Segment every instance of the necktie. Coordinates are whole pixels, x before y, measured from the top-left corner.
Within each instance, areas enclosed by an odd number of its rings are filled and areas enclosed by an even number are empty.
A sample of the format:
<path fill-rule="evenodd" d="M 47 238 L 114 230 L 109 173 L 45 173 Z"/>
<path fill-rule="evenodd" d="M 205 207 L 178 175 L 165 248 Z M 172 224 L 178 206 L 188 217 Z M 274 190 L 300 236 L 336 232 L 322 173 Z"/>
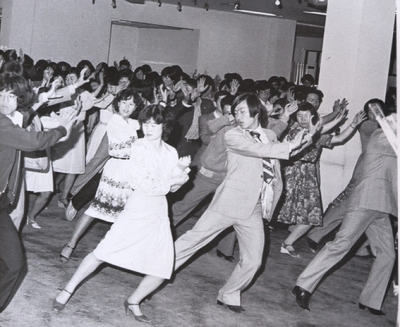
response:
<path fill-rule="evenodd" d="M 273 165 L 271 159 L 267 158 L 263 158 L 263 177 L 265 182 L 269 184 L 274 178 L 275 177 L 273 169 Z M 260 133 L 252 131 L 249 131 L 250 134 L 256 142 L 262 142 L 260 138 Z"/>

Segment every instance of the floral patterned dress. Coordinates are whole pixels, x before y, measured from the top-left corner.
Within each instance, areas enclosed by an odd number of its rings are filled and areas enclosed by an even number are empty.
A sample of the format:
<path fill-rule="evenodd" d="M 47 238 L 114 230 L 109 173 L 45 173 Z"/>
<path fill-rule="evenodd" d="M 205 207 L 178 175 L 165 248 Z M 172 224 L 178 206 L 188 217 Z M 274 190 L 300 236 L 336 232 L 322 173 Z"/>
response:
<path fill-rule="evenodd" d="M 125 120 L 118 114 L 114 114 L 107 125 L 107 132 L 109 143 L 109 154 L 111 157 L 107 162 L 104 168 L 100 182 L 94 199 L 92 203 L 85 213 L 89 216 L 113 223 L 118 215 L 124 208 L 126 202 L 132 191 L 128 180 L 129 162 L 131 146 L 137 138 L 137 131 L 140 127 L 138 121 L 131 119 Z"/>
<path fill-rule="evenodd" d="M 321 154 L 323 146 L 331 148 L 330 142 L 332 137 L 331 135 L 320 135 L 317 141 L 312 145 L 308 147 L 292 158 L 290 160 L 284 168 L 283 179 L 284 186 L 283 197 L 283 203 L 278 216 L 277 221 L 287 224 L 292 224 L 313 225 L 318 226 L 322 225 L 322 207 L 321 196 L 319 186 L 319 177 L 317 164 Z M 288 140 L 292 140 L 299 133 L 301 129 L 298 125 L 294 125 L 288 135 Z"/>

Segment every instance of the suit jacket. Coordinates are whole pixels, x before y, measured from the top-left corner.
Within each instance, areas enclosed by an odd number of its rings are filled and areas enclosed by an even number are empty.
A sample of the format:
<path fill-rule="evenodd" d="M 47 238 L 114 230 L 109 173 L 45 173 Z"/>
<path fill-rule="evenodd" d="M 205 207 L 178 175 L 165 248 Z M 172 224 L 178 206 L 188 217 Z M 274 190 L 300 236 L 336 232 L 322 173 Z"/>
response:
<path fill-rule="evenodd" d="M 290 152 L 290 145 L 287 143 L 279 143 L 274 132 L 266 129 L 262 129 L 270 142 L 268 144 L 256 142 L 250 134 L 239 127 L 236 127 L 226 132 L 225 139 L 227 146 L 227 175 L 225 179 L 216 191 L 215 195 L 212 202 L 209 207 L 210 209 L 231 217 L 239 219 L 245 219 L 250 217 L 254 210 L 257 203 L 260 198 L 260 194 L 263 183 L 263 169 L 262 158 L 281 159 L 288 159 Z M 282 191 L 282 181 L 280 173 L 280 165 L 278 160 L 275 161 L 277 177 L 272 181 L 272 186 L 274 190 L 273 210 L 275 208 Z"/>
<path fill-rule="evenodd" d="M 200 165 L 200 161 L 201 157 L 208 146 L 211 140 L 212 135 L 214 134 L 210 129 L 208 126 L 208 122 L 215 119 L 216 118 L 213 112 L 207 114 L 199 116 L 199 134 L 201 141 L 201 146 L 199 150 L 198 150 L 194 159 L 193 158 L 192 166 L 196 166 Z"/>
<path fill-rule="evenodd" d="M 191 140 L 187 141 L 185 137 L 193 121 L 194 111 L 194 107 L 192 106 L 186 107 L 182 102 L 178 102 L 176 106 L 172 108 L 169 108 L 169 112 L 175 117 L 176 123 L 173 131 L 168 141 L 168 143 L 176 148 L 178 152 L 179 157 L 190 155 L 193 159 L 198 150 L 200 146 L 200 140 Z M 201 109 L 201 115 L 207 114 L 211 111 L 208 102 L 211 100 L 202 100 Z"/>
<path fill-rule="evenodd" d="M 67 134 L 64 127 L 60 127 L 44 132 L 40 132 L 28 131 L 14 124 L 7 116 L 0 114 L 0 193 L 4 192 L 8 185 L 18 181 L 16 177 L 20 167 L 19 155 L 18 155 L 17 151 L 26 151 L 43 150 L 53 145 L 62 137 Z"/>
<path fill-rule="evenodd" d="M 366 147 L 360 167 L 360 175 L 356 185 L 349 198 L 348 207 L 357 207 L 387 213 L 398 217 L 398 189 L 397 166 L 397 157 L 390 145 L 382 129 L 377 129 L 372 134 Z"/>

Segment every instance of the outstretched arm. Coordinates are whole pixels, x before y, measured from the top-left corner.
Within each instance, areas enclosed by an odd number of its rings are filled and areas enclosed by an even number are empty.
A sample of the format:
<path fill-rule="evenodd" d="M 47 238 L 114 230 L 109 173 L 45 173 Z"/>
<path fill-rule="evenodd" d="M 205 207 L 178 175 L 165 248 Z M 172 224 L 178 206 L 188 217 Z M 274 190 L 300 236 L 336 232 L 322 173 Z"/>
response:
<path fill-rule="evenodd" d="M 333 136 L 331 140 L 331 144 L 335 145 L 336 144 L 343 144 L 347 142 L 354 134 L 357 128 L 363 121 L 367 119 L 367 117 L 364 111 L 363 110 L 359 112 L 358 112 L 354 118 L 352 123 L 341 133 L 338 135 Z"/>

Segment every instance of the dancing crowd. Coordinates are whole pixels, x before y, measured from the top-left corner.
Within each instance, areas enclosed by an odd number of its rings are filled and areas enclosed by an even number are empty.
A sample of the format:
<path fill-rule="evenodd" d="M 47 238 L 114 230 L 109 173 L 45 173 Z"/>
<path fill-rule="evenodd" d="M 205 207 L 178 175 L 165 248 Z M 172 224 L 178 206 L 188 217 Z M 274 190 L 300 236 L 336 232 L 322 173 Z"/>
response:
<path fill-rule="evenodd" d="M 174 271 L 226 229 L 232 230 L 218 243 L 217 255 L 237 265 L 218 293 L 216 303 L 238 314 L 246 310 L 241 306 L 241 292 L 251 283 L 262 264 L 266 234 L 264 228 L 272 230 L 281 224 L 289 225 L 290 234 L 280 245 L 280 253 L 296 258 L 302 255 L 293 247 L 296 241 L 306 235 L 310 250 L 316 253 L 323 238 L 335 229 L 339 229 L 333 240 L 323 247 L 299 277 L 293 290 L 298 306 L 308 310 L 311 295 L 326 273 L 346 255 L 364 234 L 367 240 L 359 251 L 367 249 L 375 257 L 368 280 L 359 299 L 359 307 L 379 316 L 386 291 L 393 275 L 397 221 L 397 157 L 374 113 L 376 107 L 397 122 L 395 97 L 389 96 L 385 100 L 369 99 L 355 116 L 349 119 L 346 99 L 334 101 L 332 112 L 323 116 L 318 113 L 325 94 L 314 85 L 313 76 L 304 74 L 300 86 L 274 75 L 267 80 L 254 80 L 235 73 L 226 73 L 224 77 L 185 73 L 178 65 L 166 67 L 160 72 L 153 71 L 148 64 L 133 69 L 127 58 L 110 65 L 103 62 L 94 67 L 90 61 L 82 60 L 73 68 L 68 62 L 35 61 L 27 55 L 9 50 L 0 53 L 0 313 L 7 307 L 25 276 L 27 268 L 19 232 L 24 224 L 33 229 L 40 229 L 40 214 L 54 195 L 69 222 L 76 218 L 74 230 L 60 245 L 60 259 L 66 264 L 94 218 L 111 223 L 111 228 L 93 251 L 84 258 L 70 280 L 53 301 L 54 311 L 62 311 L 79 284 L 103 262 L 143 274 L 143 278 L 134 292 L 123 302 L 128 316 L 131 312 L 138 321 L 150 323 L 151 319 L 140 310 L 140 303 L 170 279 Z M 342 145 L 358 133 L 361 139 L 362 151 L 349 184 L 323 213 L 320 189 L 319 161 L 323 149 Z M 175 228 L 196 213 L 200 216 L 193 228 L 176 239 Z M 239 248 L 239 260 L 233 256 L 236 243 Z M 78 211 L 88 208 L 77 218 Z"/>

